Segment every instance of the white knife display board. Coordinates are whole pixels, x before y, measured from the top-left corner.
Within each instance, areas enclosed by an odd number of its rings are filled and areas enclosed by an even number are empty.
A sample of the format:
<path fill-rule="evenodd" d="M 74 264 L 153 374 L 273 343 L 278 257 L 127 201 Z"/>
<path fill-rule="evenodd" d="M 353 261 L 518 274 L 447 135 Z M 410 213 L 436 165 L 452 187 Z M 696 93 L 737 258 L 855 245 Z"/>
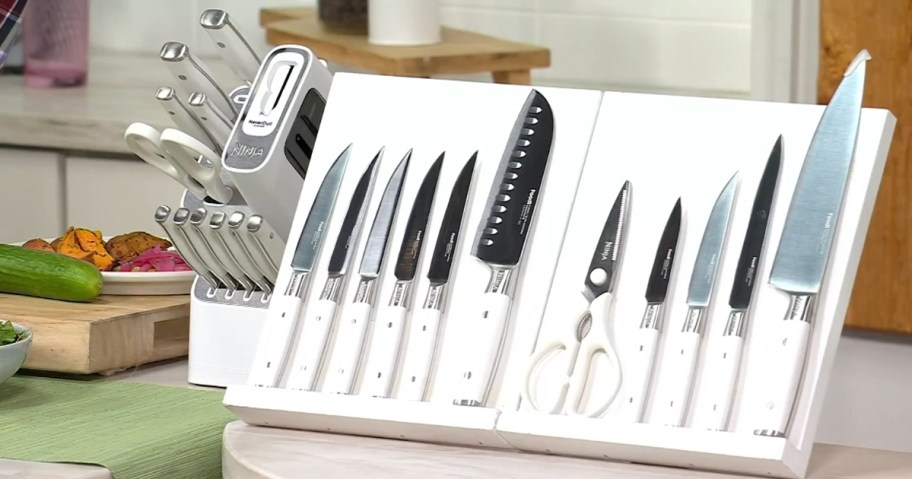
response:
<path fill-rule="evenodd" d="M 381 145 L 385 150 L 361 238 L 360 254 L 382 189 L 407 148 L 414 149 L 374 308 L 387 303 L 394 283 L 392 267 L 414 195 L 428 168 L 442 150 L 446 153 L 411 304 L 412 312 L 424 298 L 428 260 L 453 180 L 474 151 L 479 154 L 446 303 L 439 362 L 427 402 L 343 395 L 244 385 L 229 387 L 223 403 L 241 419 L 252 424 L 420 441 L 503 448 L 780 477 L 804 476 L 856 271 L 896 120 L 886 110 L 864 109 L 852 168 L 813 328 L 805 373 L 790 432 L 787 438 L 755 436 L 750 419 L 756 393 L 755 371 L 762 369 L 771 323 L 782 320 L 789 298 L 766 283 L 795 182 L 824 106 L 546 88 L 537 88 L 554 108 L 554 143 L 531 236 L 524 255 L 510 315 L 510 329 L 487 407 L 453 406 L 450 386 L 461 357 L 473 353 L 472 332 L 461 327 L 459 318 L 472 313 L 473 301 L 484 292 L 489 269 L 471 255 L 475 233 L 510 130 L 531 87 L 336 73 L 319 137 L 291 230 L 293 239 L 299 234 L 325 171 L 350 142 L 354 149 L 318 264 L 309 286 L 312 299 L 324 283 L 329 254 L 355 182 Z M 689 275 L 711 207 L 727 180 L 737 171 L 740 181 L 710 309 L 706 313 L 702 356 L 713 349 L 729 310 L 728 295 L 757 184 L 773 144 L 782 134 L 784 154 L 752 305 L 730 431 L 708 431 L 652 424 L 612 422 L 611 414 L 593 419 L 532 412 L 519 396 L 530 356 L 538 344 L 574 328 L 583 308 L 583 278 L 604 221 L 625 179 L 631 181 L 630 217 L 613 314 L 615 343 L 621 351 L 630 331 L 643 317 L 646 280 L 664 224 L 678 196 L 682 198 L 683 216 L 677 256 L 667 298 L 653 384 L 663 380 L 662 366 L 674 358 L 668 351 L 684 320 Z M 350 303 L 357 283 L 358 253 L 353 260 L 340 310 Z M 295 241 L 288 241 L 277 285 L 288 282 Z"/>

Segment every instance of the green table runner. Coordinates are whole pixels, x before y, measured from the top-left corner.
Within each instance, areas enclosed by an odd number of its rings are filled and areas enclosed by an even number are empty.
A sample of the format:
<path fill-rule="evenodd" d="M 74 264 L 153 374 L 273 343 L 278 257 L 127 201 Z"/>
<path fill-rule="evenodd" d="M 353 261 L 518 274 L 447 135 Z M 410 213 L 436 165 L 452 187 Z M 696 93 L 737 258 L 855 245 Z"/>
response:
<path fill-rule="evenodd" d="M 95 464 L 108 468 L 116 479 L 151 478 L 187 478 L 200 479 L 221 477 L 221 441 L 223 429 L 235 417 L 221 404 L 223 392 L 106 380 L 76 380 L 23 376 L 15 376 L 0 385 L 0 457 L 19 460 Z"/>

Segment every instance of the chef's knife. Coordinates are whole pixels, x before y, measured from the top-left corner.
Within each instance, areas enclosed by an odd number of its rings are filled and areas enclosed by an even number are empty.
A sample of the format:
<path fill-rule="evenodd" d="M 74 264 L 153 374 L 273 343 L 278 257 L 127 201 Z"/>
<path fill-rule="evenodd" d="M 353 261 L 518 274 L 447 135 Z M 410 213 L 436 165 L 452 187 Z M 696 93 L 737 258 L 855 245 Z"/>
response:
<path fill-rule="evenodd" d="M 667 220 L 655 254 L 654 261 L 648 279 L 645 295 L 647 305 L 639 327 L 634 332 L 632 355 L 623 363 L 622 400 L 616 413 L 612 418 L 622 422 L 641 422 L 645 408 L 657 353 L 658 340 L 662 329 L 663 309 L 678 247 L 682 216 L 681 198 L 679 198 Z"/>
<path fill-rule="evenodd" d="M 217 236 L 213 230 L 207 226 L 208 212 L 205 208 L 198 208 L 191 212 L 187 222 L 204 244 L 207 251 L 202 253 L 210 261 L 217 263 L 219 269 L 224 271 L 238 282 L 242 291 L 253 291 L 254 285 L 252 281 L 248 278 L 229 252 L 225 249 Z"/>
<path fill-rule="evenodd" d="M 290 264 L 292 272 L 289 280 L 281 294 L 277 294 L 271 299 L 262 336 L 276 342 L 266 347 L 257 348 L 256 357 L 248 382 L 255 385 L 271 387 L 278 385 L 285 369 L 289 350 L 295 339 L 298 329 L 300 311 L 306 296 L 309 279 L 321 251 L 329 221 L 335 206 L 341 184 L 351 155 L 352 146 L 350 143 L 337 158 L 324 177 L 311 206 L 297 242 Z"/>
<path fill-rule="evenodd" d="M 704 315 L 711 302 L 736 194 L 739 182 L 739 174 L 735 173 L 718 196 L 707 221 L 691 274 L 687 299 L 688 311 L 674 353 L 674 360 L 668 362 L 669 370 L 661 372 L 663 380 L 658 384 L 654 406 L 651 411 L 650 423 L 672 426 L 683 426 L 693 385 L 693 380 L 705 322 Z"/>
<path fill-rule="evenodd" d="M 212 101 L 204 94 L 196 92 L 191 94 L 188 103 L 190 108 L 194 110 L 201 123 L 200 123 L 209 133 L 214 140 L 218 142 L 219 150 L 217 151 L 222 151 L 227 143 L 233 127 L 233 123 L 216 108 L 212 105 Z"/>
<path fill-rule="evenodd" d="M 216 45 L 219 53 L 231 70 L 242 80 L 250 84 L 254 81 L 261 62 L 260 58 L 241 33 L 237 26 L 230 18 L 226 11 L 219 9 L 206 9 L 201 16 L 200 24 Z"/>
<path fill-rule="evenodd" d="M 162 228 L 186 263 L 214 290 L 220 287 L 222 280 L 215 275 L 199 257 L 192 245 L 181 230 L 174 224 L 170 220 L 172 211 L 171 208 L 165 205 L 160 205 L 156 210 L 154 214 L 154 219 Z"/>
<path fill-rule="evenodd" d="M 265 276 L 261 274 L 246 253 L 241 245 L 231 233 L 227 223 L 227 215 L 222 211 L 214 211 L 208 217 L 208 226 L 210 230 L 210 241 L 217 243 L 217 247 L 224 252 L 230 262 L 236 265 L 240 274 L 253 283 L 259 291 L 271 293 L 272 285 Z"/>
<path fill-rule="evenodd" d="M 775 349 L 770 351 L 769 362 L 763 363 L 760 371 L 763 387 L 757 390 L 763 395 L 760 410 L 751 416 L 758 426 L 754 431 L 756 435 L 786 437 L 805 362 L 817 296 L 820 291 L 838 221 L 849 172 L 854 154 L 860 124 L 866 65 L 871 56 L 863 49 L 849 65 L 841 82 L 823 113 L 809 146 L 791 201 L 769 279 L 770 285 L 788 294 L 791 302 L 784 318 L 777 326 Z"/>
<path fill-rule="evenodd" d="M 245 230 L 245 226 L 247 217 L 243 212 L 235 211 L 228 218 L 227 222 L 228 230 L 242 249 L 253 263 L 257 271 L 274 285 L 277 271 L 259 245 Z"/>
<path fill-rule="evenodd" d="M 384 191 L 377 212 L 374 217 L 359 269 L 360 279 L 353 302 L 343 310 L 344 321 L 339 324 L 322 391 L 340 394 L 351 394 L 364 346 L 364 340 L 369 325 L 378 282 L 387 252 L 391 228 L 395 220 L 401 196 L 401 192 L 408 169 L 412 153 L 411 148 L 403 158 L 390 178 Z"/>
<path fill-rule="evenodd" d="M 477 157 L 476 151 L 463 167 L 453 185 L 451 194 L 439 228 L 427 275 L 429 287 L 422 307 L 415 311 L 410 323 L 398 386 L 394 398 L 419 401 L 424 399 L 437 348 L 439 325 L 446 294 L 446 287 L 456 252 L 465 209 Z"/>
<path fill-rule="evenodd" d="M 219 143 L 203 126 L 200 120 L 184 101 L 177 95 L 174 89 L 170 87 L 162 86 L 156 91 L 156 98 L 180 130 L 197 139 L 217 153 L 221 155 L 223 143 Z"/>
<path fill-rule="evenodd" d="M 694 402 L 695 408 L 690 427 L 703 429 L 722 430 L 726 428 L 735 387 L 737 382 L 748 310 L 754 290 L 769 218 L 779 173 L 782 155 L 782 136 L 780 135 L 771 151 L 757 189 L 730 294 L 729 303 L 731 310 L 719 342 L 720 348 L 716 354 L 708 358 L 707 365 L 703 367 L 703 377 L 700 388 L 696 393 Z"/>
<path fill-rule="evenodd" d="M 160 57 L 167 65 L 172 74 L 176 78 L 181 89 L 185 90 L 185 98 L 195 92 L 200 92 L 210 98 L 216 108 L 233 121 L 238 116 L 238 109 L 225 92 L 218 84 L 208 66 L 198 57 L 192 54 L 188 46 L 182 43 L 170 41 L 164 43 L 160 52 Z"/>
<path fill-rule="evenodd" d="M 479 310 L 476 316 L 467 318 L 465 331 L 471 331 L 475 350 L 463 358 L 461 377 L 455 379 L 455 392 L 454 404 L 470 406 L 484 406 L 498 366 L 502 343 L 504 342 L 511 302 L 512 274 L 519 265 L 527 238 L 531 230 L 535 207 L 540 200 L 540 190 L 550 155 L 554 130 L 554 119 L 550 105 L 542 94 L 533 89 L 522 106 L 504 150 L 499 169 L 487 202 L 486 214 L 479 225 L 473 255 L 491 268 L 491 275 L 485 293 L 477 302 Z"/>
<path fill-rule="evenodd" d="M 231 294 L 239 288 L 239 283 L 224 269 L 207 243 L 192 226 L 188 225 L 191 213 L 187 208 L 180 208 L 175 211 L 172 220 L 173 224 L 182 232 L 183 236 L 192 247 L 201 261 L 205 264 L 207 269 L 213 273 L 228 290 Z"/>
<path fill-rule="evenodd" d="M 361 379 L 359 394 L 376 397 L 388 397 L 392 383 L 398 359 L 407 312 L 411 297 L 411 287 L 415 277 L 435 196 L 444 155 L 442 152 L 427 172 L 415 197 L 412 209 L 409 216 L 395 266 L 396 283 L 388 305 L 380 309 L 372 323 L 372 334 Z"/>
<path fill-rule="evenodd" d="M 313 305 L 313 314 L 309 308 L 303 322 L 286 380 L 286 388 L 292 389 L 313 390 L 324 360 L 327 344 L 333 325 L 337 304 L 344 294 L 344 279 L 348 272 L 352 255 L 357 245 L 378 170 L 377 166 L 385 150 L 381 148 L 362 175 L 354 191 L 337 237 L 328 266 L 328 275 L 317 301 Z"/>

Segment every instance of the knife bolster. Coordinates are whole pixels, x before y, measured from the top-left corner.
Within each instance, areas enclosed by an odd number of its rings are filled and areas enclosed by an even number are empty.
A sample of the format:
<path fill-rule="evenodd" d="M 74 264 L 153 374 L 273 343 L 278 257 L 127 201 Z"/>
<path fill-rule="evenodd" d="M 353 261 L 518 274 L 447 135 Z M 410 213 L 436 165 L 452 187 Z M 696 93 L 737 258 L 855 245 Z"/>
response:
<path fill-rule="evenodd" d="M 389 305 L 393 307 L 407 307 L 409 296 L 411 281 L 396 281 Z"/>
<path fill-rule="evenodd" d="M 811 323 L 811 317 L 812 303 L 813 295 L 791 294 L 789 307 L 785 319 L 786 321 L 795 320 Z"/>
<path fill-rule="evenodd" d="M 322 300 L 328 300 L 338 304 L 338 297 L 341 290 L 341 285 L 343 276 L 339 275 L 340 276 L 330 276 L 325 283 L 319 299 Z"/>
<path fill-rule="evenodd" d="M 743 338 L 744 322 L 746 314 L 746 310 L 732 310 L 729 315 L 723 332 L 723 336 L 735 336 Z"/>
<path fill-rule="evenodd" d="M 441 311 L 442 301 L 445 294 L 445 290 L 446 283 L 440 284 L 430 284 L 423 307 L 423 309 L 429 309 Z"/>
<path fill-rule="evenodd" d="M 373 277 L 369 279 L 361 279 L 358 285 L 353 302 L 356 303 L 360 303 L 373 304 L 374 295 L 375 287 L 374 289 L 375 281 Z"/>
<path fill-rule="evenodd" d="M 682 328 L 682 332 L 687 333 L 693 333 L 702 334 L 703 319 L 704 307 L 690 307 L 689 309 Z"/>
<path fill-rule="evenodd" d="M 657 331 L 661 329 L 661 313 L 662 305 L 658 303 L 649 303 L 646 307 L 640 326 L 641 329 L 653 329 Z"/>
<path fill-rule="evenodd" d="M 505 295 L 510 296 L 508 291 L 511 282 L 513 269 L 509 267 L 499 267 L 495 266 L 491 268 L 493 271 L 491 275 L 485 292 Z"/>
<path fill-rule="evenodd" d="M 307 282 L 308 274 L 302 271 L 294 271 L 285 292 L 285 295 L 290 296 L 295 296 L 303 300 L 306 292 L 304 287 Z"/>

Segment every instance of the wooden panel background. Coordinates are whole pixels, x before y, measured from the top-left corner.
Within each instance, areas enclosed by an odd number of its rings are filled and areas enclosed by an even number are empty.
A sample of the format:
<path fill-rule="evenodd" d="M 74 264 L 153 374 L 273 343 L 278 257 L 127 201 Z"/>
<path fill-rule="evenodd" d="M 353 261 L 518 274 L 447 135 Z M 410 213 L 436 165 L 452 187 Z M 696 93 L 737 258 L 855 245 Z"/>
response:
<path fill-rule="evenodd" d="M 869 61 L 863 105 L 867 107 L 876 107 L 890 109 L 897 116 L 897 125 L 860 265 L 846 321 L 846 327 L 879 331 L 912 334 L 912 212 L 912 172 L 909 165 L 910 143 L 912 136 L 912 0 L 820 0 L 820 58 L 818 78 L 818 102 L 824 104 L 828 102 L 850 61 L 862 48 L 867 48 L 873 58 Z"/>

